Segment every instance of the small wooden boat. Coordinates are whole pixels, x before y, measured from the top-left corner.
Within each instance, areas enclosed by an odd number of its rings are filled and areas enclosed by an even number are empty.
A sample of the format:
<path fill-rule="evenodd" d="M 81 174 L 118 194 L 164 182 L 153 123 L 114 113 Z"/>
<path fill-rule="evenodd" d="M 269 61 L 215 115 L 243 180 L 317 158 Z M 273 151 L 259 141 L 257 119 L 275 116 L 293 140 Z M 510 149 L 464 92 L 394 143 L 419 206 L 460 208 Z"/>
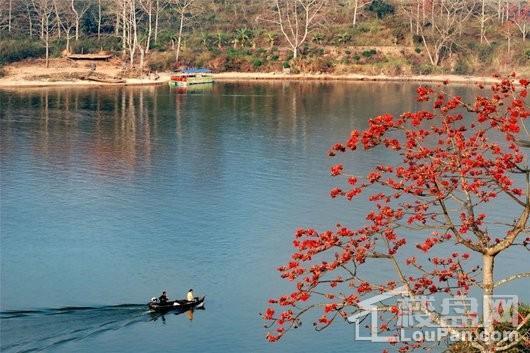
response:
<path fill-rule="evenodd" d="M 157 298 L 153 298 L 148 304 L 149 310 L 155 312 L 181 311 L 186 311 L 190 309 L 203 307 L 204 305 L 205 296 L 201 297 L 202 298 L 196 297 L 193 301 L 189 301 L 185 299 L 179 300 L 169 301 L 164 303 L 160 303 Z"/>
<path fill-rule="evenodd" d="M 186 87 L 190 85 L 201 84 L 209 84 L 213 83 L 213 77 L 210 70 L 206 69 L 186 69 L 188 70 L 183 70 L 170 77 L 169 85 L 172 87 Z"/>
<path fill-rule="evenodd" d="M 88 76 L 81 77 L 81 79 L 86 80 L 104 83 L 117 84 L 121 84 L 126 83 L 126 81 L 122 79 L 110 78 L 103 78 L 95 76 L 91 76 L 87 75 Z"/>
<path fill-rule="evenodd" d="M 67 56 L 68 59 L 75 60 L 109 60 L 112 56 L 112 54 L 71 54 Z"/>

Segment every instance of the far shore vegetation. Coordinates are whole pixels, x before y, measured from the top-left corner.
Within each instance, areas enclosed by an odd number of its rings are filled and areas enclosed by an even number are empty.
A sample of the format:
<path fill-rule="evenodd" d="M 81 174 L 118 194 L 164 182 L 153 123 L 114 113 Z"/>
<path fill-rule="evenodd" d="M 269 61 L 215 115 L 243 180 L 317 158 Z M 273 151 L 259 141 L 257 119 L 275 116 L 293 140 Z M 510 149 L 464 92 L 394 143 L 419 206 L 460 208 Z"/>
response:
<path fill-rule="evenodd" d="M 146 72 L 175 70 L 181 67 L 206 67 L 215 72 L 272 72 L 383 75 L 434 75 L 445 74 L 487 76 L 515 71 L 526 76 L 530 71 L 530 44 L 527 37 L 530 26 L 530 5 L 524 0 L 266 0 L 7 0 L 0 2 L 0 76 L 8 71 L 1 68 L 17 62 L 41 60 L 43 65 L 49 66 L 49 59 L 62 58 L 74 53 L 112 53 L 115 66 L 120 66 L 124 77 L 140 76 Z"/>

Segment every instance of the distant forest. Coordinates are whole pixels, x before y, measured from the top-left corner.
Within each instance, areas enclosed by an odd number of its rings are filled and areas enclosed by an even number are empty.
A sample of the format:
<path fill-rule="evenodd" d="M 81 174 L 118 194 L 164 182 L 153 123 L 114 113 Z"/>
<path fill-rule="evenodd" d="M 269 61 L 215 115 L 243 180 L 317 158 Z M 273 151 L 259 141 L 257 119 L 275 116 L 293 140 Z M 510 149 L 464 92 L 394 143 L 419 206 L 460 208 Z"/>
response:
<path fill-rule="evenodd" d="M 530 45 L 527 38 L 530 27 L 530 4 L 525 0 L 198 0 L 1 0 L 0 5 L 0 65 L 32 58 L 44 59 L 61 57 L 69 53 L 111 52 L 129 67 L 152 70 L 166 70 L 184 66 L 204 66 L 216 71 L 271 71 L 388 74 L 396 75 L 448 73 L 463 74 L 481 74 L 517 70 L 527 74 L 530 66 Z"/>

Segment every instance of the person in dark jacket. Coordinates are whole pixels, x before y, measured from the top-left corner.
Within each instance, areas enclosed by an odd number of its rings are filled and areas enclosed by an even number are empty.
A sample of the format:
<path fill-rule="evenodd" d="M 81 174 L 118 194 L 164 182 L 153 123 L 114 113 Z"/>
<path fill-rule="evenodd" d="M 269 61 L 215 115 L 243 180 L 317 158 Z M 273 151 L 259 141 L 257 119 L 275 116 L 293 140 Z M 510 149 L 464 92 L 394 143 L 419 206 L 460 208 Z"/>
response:
<path fill-rule="evenodd" d="M 168 299 L 166 291 L 163 291 L 162 295 L 159 298 L 159 302 L 162 304 L 164 304 L 168 302 Z"/>

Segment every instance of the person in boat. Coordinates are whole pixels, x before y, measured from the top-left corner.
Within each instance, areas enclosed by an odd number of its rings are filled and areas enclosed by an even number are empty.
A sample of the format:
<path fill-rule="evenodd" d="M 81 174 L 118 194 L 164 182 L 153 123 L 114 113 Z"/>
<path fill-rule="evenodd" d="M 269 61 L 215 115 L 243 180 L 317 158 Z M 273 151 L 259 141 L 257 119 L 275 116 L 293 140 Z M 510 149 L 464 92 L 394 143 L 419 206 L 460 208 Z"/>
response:
<path fill-rule="evenodd" d="M 195 299 L 193 292 L 193 289 L 190 289 L 187 294 L 187 300 L 190 301 L 194 301 Z"/>
<path fill-rule="evenodd" d="M 162 304 L 166 304 L 168 301 L 167 292 L 165 291 L 163 291 L 161 296 L 159 298 L 159 302 Z"/>

